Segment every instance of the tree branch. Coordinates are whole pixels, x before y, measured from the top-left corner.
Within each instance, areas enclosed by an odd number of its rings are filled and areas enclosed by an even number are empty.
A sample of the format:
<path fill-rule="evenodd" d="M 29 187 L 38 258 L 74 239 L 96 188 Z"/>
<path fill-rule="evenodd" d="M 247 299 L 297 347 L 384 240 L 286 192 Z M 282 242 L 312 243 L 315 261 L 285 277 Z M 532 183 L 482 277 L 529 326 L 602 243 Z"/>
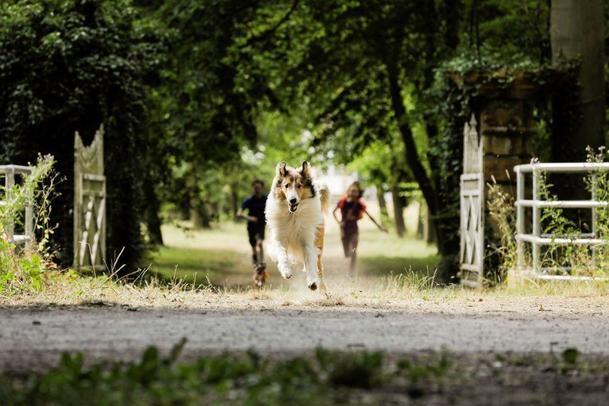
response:
<path fill-rule="evenodd" d="M 284 23 L 288 21 L 291 16 L 297 8 L 299 4 L 300 0 L 293 0 L 291 8 L 288 11 L 276 24 L 267 30 L 260 34 L 252 37 L 247 40 L 245 44 L 242 45 L 238 48 L 242 49 L 246 47 L 250 46 L 256 42 L 265 40 L 274 34 Z"/>

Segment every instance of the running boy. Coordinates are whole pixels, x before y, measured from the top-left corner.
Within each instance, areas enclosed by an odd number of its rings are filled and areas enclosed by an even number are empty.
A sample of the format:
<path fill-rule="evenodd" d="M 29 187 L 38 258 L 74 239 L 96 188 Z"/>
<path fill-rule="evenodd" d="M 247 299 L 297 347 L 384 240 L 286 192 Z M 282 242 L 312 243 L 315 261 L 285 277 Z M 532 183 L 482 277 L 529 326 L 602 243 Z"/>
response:
<path fill-rule="evenodd" d="M 262 287 L 267 277 L 264 259 L 263 241 L 264 241 L 266 221 L 265 216 L 265 210 L 267 195 L 263 193 L 264 183 L 260 180 L 254 180 L 252 183 L 253 194 L 244 200 L 241 209 L 237 212 L 237 217 L 246 219 L 249 242 L 252 249 L 252 259 L 254 270 L 254 279 L 255 283 L 258 287 Z M 247 209 L 247 215 L 243 214 Z"/>
<path fill-rule="evenodd" d="M 333 212 L 334 217 L 341 227 L 341 238 L 345 257 L 350 259 L 350 275 L 353 276 L 356 270 L 357 248 L 359 237 L 359 230 L 357 222 L 366 214 L 375 225 L 383 232 L 387 232 L 387 229 L 381 225 L 369 214 L 365 203 L 362 198 L 363 192 L 359 182 L 353 182 L 349 187 L 344 197 L 339 200 L 336 207 Z M 340 221 L 335 212 L 340 210 L 341 214 Z"/>

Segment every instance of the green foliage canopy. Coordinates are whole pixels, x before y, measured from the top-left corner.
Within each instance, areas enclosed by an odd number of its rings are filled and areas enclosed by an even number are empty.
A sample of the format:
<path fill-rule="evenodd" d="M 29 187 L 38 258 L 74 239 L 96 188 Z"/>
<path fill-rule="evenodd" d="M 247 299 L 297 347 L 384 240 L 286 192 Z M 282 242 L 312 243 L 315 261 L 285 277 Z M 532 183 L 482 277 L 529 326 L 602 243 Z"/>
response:
<path fill-rule="evenodd" d="M 145 203 L 142 198 L 142 181 L 146 176 L 148 161 L 138 153 L 155 142 L 143 136 L 143 128 L 146 116 L 147 84 L 152 82 L 163 55 L 163 40 L 156 26 L 140 21 L 129 0 L 52 0 L 46 1 L 10 0 L 0 3 L 0 158 L 3 162 L 22 163 L 33 162 L 38 153 L 50 153 L 57 158 L 57 169 L 67 180 L 58 186 L 60 195 L 53 207 L 53 218 L 60 223 L 57 237 L 63 262 L 70 262 L 72 242 L 71 211 L 73 196 L 73 152 L 74 132 L 79 131 L 89 143 L 97 127 L 103 123 L 106 129 L 105 152 L 108 199 L 108 253 L 117 253 L 126 246 L 122 261 L 130 267 L 136 264 L 143 253 L 143 238 L 140 228 L 140 210 Z"/>

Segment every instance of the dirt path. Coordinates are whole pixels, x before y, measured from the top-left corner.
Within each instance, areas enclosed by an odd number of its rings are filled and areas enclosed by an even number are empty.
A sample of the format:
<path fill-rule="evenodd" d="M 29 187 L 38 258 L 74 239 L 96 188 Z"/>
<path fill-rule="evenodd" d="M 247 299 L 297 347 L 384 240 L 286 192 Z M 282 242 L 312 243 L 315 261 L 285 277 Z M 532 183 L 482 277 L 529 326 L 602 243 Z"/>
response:
<path fill-rule="evenodd" d="M 609 354 L 609 315 L 590 313 L 575 315 L 541 313 L 537 314 L 510 313 L 480 314 L 418 312 L 411 310 L 378 310 L 354 308 L 311 310 L 297 309 L 240 309 L 163 310 L 122 308 L 117 306 L 96 308 L 24 309 L 0 309 L 0 369 L 15 371 L 47 367 L 55 364 L 62 351 L 85 351 L 89 359 L 105 357 L 133 359 L 147 346 L 152 344 L 166 350 L 183 337 L 187 337 L 186 356 L 193 356 L 208 352 L 254 349 L 263 353 L 299 352 L 311 350 L 318 346 L 334 349 L 382 349 L 393 353 L 445 349 L 457 352 L 522 352 L 560 350 L 572 346 L 583 352 Z"/>

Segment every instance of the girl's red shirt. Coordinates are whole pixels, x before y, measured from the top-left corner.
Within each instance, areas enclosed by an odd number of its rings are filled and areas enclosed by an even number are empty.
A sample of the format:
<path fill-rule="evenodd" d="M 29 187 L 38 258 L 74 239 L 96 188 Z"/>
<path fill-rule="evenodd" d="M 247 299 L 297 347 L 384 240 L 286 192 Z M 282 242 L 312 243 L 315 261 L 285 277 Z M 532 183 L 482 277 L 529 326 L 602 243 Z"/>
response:
<path fill-rule="evenodd" d="M 355 207 L 352 208 L 353 211 L 357 220 L 362 219 L 365 211 L 367 207 L 363 199 L 359 198 L 356 202 Z M 348 201 L 348 197 L 345 195 L 338 200 L 337 206 L 341 211 L 341 215 L 346 216 L 345 210 L 345 206 L 349 206 L 348 203 L 353 203 Z M 343 221 L 345 219 L 343 216 Z"/>

